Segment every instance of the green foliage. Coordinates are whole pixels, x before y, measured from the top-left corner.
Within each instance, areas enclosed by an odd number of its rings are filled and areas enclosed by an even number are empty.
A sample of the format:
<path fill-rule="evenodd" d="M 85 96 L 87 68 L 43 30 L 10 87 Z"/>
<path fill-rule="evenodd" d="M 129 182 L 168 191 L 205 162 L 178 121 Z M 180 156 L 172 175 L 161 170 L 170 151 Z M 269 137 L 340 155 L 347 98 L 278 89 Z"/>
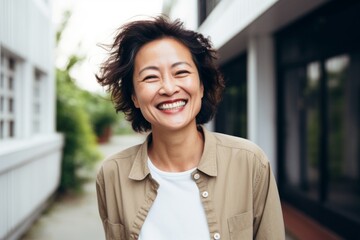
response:
<path fill-rule="evenodd" d="M 80 170 L 93 168 L 95 162 L 101 158 L 97 148 L 96 139 L 89 116 L 86 110 L 86 100 L 83 95 L 85 91 L 80 89 L 75 83 L 70 74 L 73 67 L 84 59 L 84 57 L 74 54 L 68 58 L 68 64 L 62 69 L 56 69 L 56 96 L 57 110 L 56 108 L 57 131 L 62 133 L 65 139 L 63 151 L 61 177 L 59 190 L 64 192 L 71 190 L 79 191 L 81 188 L 83 180 L 80 174 Z M 64 14 L 63 20 L 56 34 L 56 43 L 59 44 L 63 33 L 71 16 L 71 12 L 67 10 Z"/>
<path fill-rule="evenodd" d="M 91 168 L 100 157 L 100 155 L 97 149 L 96 140 L 88 114 L 85 110 L 85 102 L 83 96 L 83 90 L 79 89 L 70 77 L 68 70 L 63 70 L 57 69 L 56 73 L 57 81 L 57 131 L 62 132 L 65 138 L 65 143 L 63 151 L 62 170 L 60 188 L 61 191 L 73 190 L 77 190 L 81 189 L 82 180 L 78 173 L 81 168 Z"/>
<path fill-rule="evenodd" d="M 119 121 L 114 108 L 112 102 L 104 96 L 97 94 L 87 92 L 83 91 L 83 96 L 86 102 L 86 106 L 85 107 L 87 112 L 90 116 L 90 120 L 94 130 L 97 136 L 99 137 L 103 135 L 106 128 L 111 128 Z"/>
<path fill-rule="evenodd" d="M 97 147 L 97 136 L 101 136 L 105 129 L 118 124 L 125 119 L 120 119 L 116 114 L 111 102 L 100 95 L 91 93 L 81 89 L 75 84 L 75 80 L 71 77 L 70 73 L 77 64 L 84 60 L 84 56 L 80 56 L 76 54 L 72 54 L 68 59 L 67 65 L 61 69 L 56 69 L 56 79 L 57 87 L 56 91 L 57 97 L 57 131 L 63 133 L 65 140 L 63 152 L 60 191 L 80 190 L 83 182 L 81 175 L 81 170 L 92 168 L 101 157 Z M 71 16 L 71 12 L 66 11 L 56 34 L 56 43 L 59 45 L 63 33 Z"/>

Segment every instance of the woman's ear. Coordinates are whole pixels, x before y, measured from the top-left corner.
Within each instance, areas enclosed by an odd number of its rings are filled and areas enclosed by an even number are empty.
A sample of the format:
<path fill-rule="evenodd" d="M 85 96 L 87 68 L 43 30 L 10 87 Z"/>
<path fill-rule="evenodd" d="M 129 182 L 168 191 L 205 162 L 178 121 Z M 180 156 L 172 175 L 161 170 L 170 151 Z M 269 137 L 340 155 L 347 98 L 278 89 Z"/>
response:
<path fill-rule="evenodd" d="M 138 100 L 135 94 L 134 95 L 133 93 L 131 97 L 134 104 L 136 108 L 140 108 L 139 105 Z"/>

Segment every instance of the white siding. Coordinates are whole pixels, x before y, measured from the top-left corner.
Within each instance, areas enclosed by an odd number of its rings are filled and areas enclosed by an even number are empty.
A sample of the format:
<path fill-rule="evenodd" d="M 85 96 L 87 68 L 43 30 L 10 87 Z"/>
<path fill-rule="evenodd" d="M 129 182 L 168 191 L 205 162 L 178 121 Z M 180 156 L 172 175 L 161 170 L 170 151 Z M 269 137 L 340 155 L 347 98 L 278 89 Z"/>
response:
<path fill-rule="evenodd" d="M 15 103 L 15 137 L 0 140 L 0 239 L 15 239 L 22 234 L 35 218 L 46 202 L 59 185 L 61 153 L 63 137 L 55 132 L 55 86 L 53 58 L 54 39 L 51 18 L 51 1 L 39 0 L 0 0 L 0 51 L 16 60 L 15 87 L 14 93 Z M 42 103 L 41 110 L 41 131 L 35 133 L 33 121 L 34 117 L 33 110 L 34 99 Z M 41 85 L 44 94 L 36 99 L 34 93 L 35 71 L 41 72 Z"/>
<path fill-rule="evenodd" d="M 1 191 L 0 204 L 0 239 L 3 239 L 10 231 L 15 231 L 19 224 L 24 221 L 55 191 L 59 181 L 60 155 L 61 139 L 55 136 L 51 143 L 48 138 L 38 139 L 32 144 L 24 144 L 23 148 L 15 147 L 20 151 L 8 151 L 8 153 L 0 152 L 0 187 Z"/>
<path fill-rule="evenodd" d="M 23 56 L 28 54 L 27 52 L 29 43 L 28 39 L 29 35 L 29 6 L 32 1 L 24 0 L 2 0 L 1 3 L 0 14 L 1 18 L 0 25 L 1 23 L 0 32 L 0 37 L 1 45 L 9 50 L 9 51 L 23 55 Z"/>

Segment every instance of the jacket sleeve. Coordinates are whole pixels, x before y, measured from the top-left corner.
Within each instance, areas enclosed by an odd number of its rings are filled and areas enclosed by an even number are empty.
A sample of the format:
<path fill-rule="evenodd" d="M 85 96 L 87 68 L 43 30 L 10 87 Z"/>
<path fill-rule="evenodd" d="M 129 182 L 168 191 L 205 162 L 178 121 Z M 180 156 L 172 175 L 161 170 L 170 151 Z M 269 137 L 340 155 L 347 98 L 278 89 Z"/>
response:
<path fill-rule="evenodd" d="M 104 182 L 103 173 L 102 169 L 101 168 L 97 176 L 96 183 L 96 187 L 98 206 L 99 213 L 102 221 L 105 233 L 107 239 L 108 234 L 107 227 L 107 221 L 108 217 L 107 214 L 107 210 L 106 199 Z"/>
<path fill-rule="evenodd" d="M 259 239 L 280 240 L 285 239 L 285 235 L 284 224 L 280 200 L 276 183 L 275 179 L 272 172 L 268 160 L 264 161 L 258 161 L 258 165 L 257 174 L 253 191 L 253 198 L 254 223 L 253 228 L 254 226 L 253 239 Z"/>

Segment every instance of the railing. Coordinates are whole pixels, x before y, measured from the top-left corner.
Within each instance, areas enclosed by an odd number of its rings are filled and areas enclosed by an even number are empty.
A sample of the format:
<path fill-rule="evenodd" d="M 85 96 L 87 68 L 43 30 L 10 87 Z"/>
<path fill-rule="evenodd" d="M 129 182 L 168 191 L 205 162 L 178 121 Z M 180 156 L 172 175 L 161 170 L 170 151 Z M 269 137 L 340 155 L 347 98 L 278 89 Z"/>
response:
<path fill-rule="evenodd" d="M 27 228 L 42 210 L 47 201 L 54 193 L 59 183 L 60 176 L 61 162 L 62 136 L 55 134 L 49 136 L 36 137 L 26 140 L 16 140 L 5 142 L 0 142 L 0 239 L 17 239 Z"/>

